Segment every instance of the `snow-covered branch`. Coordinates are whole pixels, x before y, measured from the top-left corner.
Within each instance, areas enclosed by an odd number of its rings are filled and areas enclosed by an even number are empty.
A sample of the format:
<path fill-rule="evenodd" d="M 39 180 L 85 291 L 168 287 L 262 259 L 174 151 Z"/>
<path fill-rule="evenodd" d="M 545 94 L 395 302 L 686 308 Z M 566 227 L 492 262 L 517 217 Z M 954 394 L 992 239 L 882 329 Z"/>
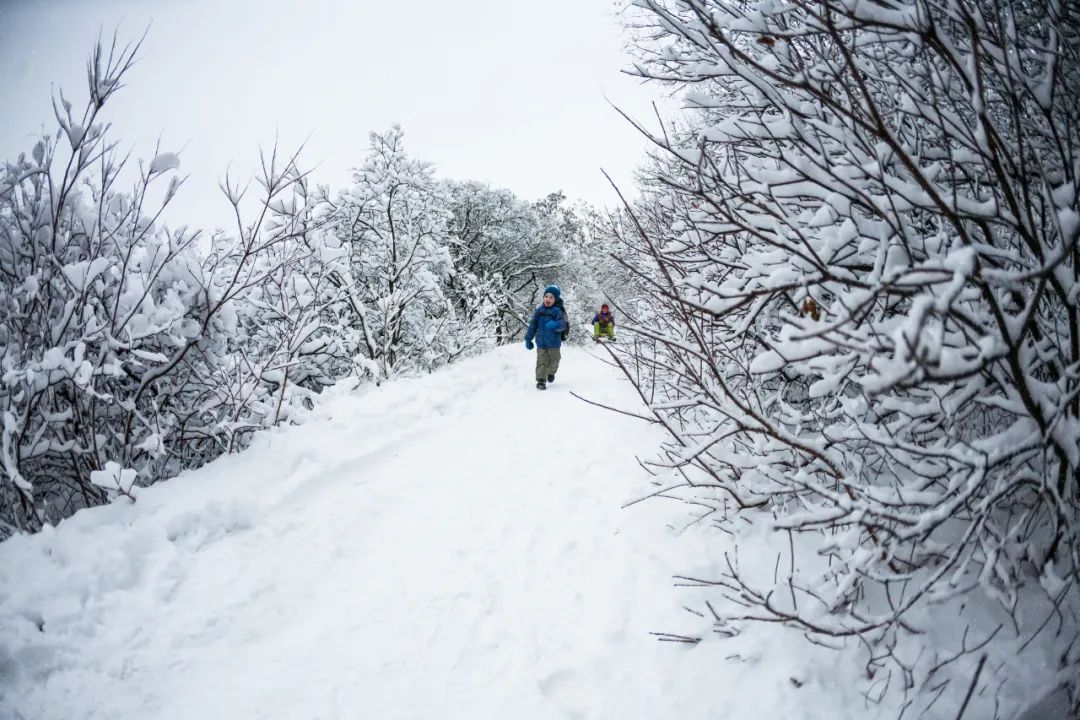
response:
<path fill-rule="evenodd" d="M 627 371 L 673 438 L 657 466 L 703 476 L 733 496 L 769 499 L 767 521 L 780 532 L 797 532 L 827 564 L 810 563 L 782 593 L 760 574 L 732 563 L 724 581 L 737 617 L 783 622 L 811 633 L 858 637 L 871 651 L 873 676 L 894 662 L 919 676 L 921 662 L 909 662 L 916 622 L 931 607 L 974 594 L 994 602 L 1020 644 L 1030 639 L 1064 592 L 1074 613 L 1080 599 L 1080 316 L 1077 309 L 1080 226 L 1080 108 L 1072 99 L 1080 89 L 1080 15 L 1068 4 L 919 0 L 873 3 L 834 2 L 736 3 L 723 0 L 636 0 L 629 16 L 640 45 L 638 75 L 684 88 L 691 127 L 651 133 L 657 159 L 643 199 L 609 231 L 623 242 L 622 261 L 651 298 L 633 326 L 640 338 Z M 1076 615 L 1040 651 L 1062 652 L 1061 661 L 1078 668 Z M 932 681 L 886 686 L 901 694 L 944 687 L 942 671 Z M 996 683 L 989 665 L 979 684 Z M 1007 653 L 999 637 L 988 651 Z"/>

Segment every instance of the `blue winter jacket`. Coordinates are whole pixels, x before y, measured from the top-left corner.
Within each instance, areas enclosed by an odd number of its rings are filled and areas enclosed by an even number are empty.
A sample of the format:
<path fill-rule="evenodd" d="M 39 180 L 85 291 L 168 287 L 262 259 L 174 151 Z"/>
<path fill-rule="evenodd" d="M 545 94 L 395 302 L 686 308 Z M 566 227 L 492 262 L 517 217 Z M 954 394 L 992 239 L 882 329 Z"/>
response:
<path fill-rule="evenodd" d="M 529 325 L 525 340 L 530 342 L 535 337 L 537 348 L 559 348 L 562 342 L 561 333 L 565 326 L 565 318 L 563 312 L 558 306 L 546 307 L 542 305 L 537 308 Z M 554 329 L 548 329 L 546 326 L 549 320 L 554 320 L 558 323 Z"/>

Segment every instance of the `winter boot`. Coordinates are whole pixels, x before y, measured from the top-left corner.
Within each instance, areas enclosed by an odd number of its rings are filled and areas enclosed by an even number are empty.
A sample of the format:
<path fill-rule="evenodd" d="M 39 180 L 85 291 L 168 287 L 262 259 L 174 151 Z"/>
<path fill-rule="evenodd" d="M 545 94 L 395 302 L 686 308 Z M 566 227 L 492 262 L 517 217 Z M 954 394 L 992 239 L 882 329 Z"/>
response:
<path fill-rule="evenodd" d="M 546 382 L 542 380 L 538 381 L 537 382 L 536 387 L 540 390 L 546 390 L 547 388 Z"/>
<path fill-rule="evenodd" d="M 547 382 L 549 383 L 553 383 L 555 378 L 555 374 L 549 374 L 547 378 Z"/>

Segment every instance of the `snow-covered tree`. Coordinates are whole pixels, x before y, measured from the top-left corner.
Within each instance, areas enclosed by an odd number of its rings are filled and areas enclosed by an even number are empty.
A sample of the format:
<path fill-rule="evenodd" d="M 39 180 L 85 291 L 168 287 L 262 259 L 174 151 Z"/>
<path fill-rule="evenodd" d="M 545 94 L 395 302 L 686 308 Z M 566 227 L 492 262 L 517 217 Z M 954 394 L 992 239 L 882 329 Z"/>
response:
<path fill-rule="evenodd" d="M 900 700 L 914 712 L 979 706 L 970 716 L 1007 717 L 1035 695 L 1063 685 L 1080 712 L 1080 310 L 1077 306 L 1080 271 L 1080 6 L 1055 1 L 931 0 L 839 1 L 635 0 L 629 16 L 641 48 L 640 75 L 681 87 L 696 118 L 694 134 L 656 132 L 651 137 L 672 162 L 655 174 L 657 217 L 634 213 L 626 246 L 655 311 L 636 324 L 641 343 L 626 365 L 670 440 L 656 466 L 665 476 L 664 495 L 682 493 L 714 518 L 755 517 L 774 528 L 783 560 L 774 568 L 747 567 L 731 556 L 722 574 L 700 579 L 728 600 L 709 605 L 719 631 L 731 634 L 745 621 L 783 622 L 821 644 L 858 643 L 867 650 L 867 698 Z M 1046 663 L 1046 688 L 1023 687 L 1018 663 Z"/>
<path fill-rule="evenodd" d="M 563 269 L 566 240 L 559 223 L 552 221 L 562 201 L 562 194 L 554 194 L 539 203 L 528 203 L 510 191 L 475 182 L 446 184 L 450 200 L 449 247 L 455 270 L 449 282 L 449 293 L 465 318 L 484 317 L 486 334 L 496 345 L 522 336 L 538 298 L 537 291 L 559 277 L 558 273 Z"/>
<path fill-rule="evenodd" d="M 581 318 L 586 321 L 604 303 L 616 309 L 617 324 L 621 325 L 627 321 L 639 321 L 653 312 L 654 306 L 649 297 L 649 289 L 641 278 L 649 276 L 642 266 L 643 262 L 652 269 L 652 264 L 640 243 L 634 242 L 638 232 L 634 222 L 649 222 L 657 219 L 655 214 L 661 205 L 649 199 L 645 188 L 641 187 L 633 216 L 625 208 L 599 211 L 586 207 L 579 211 L 582 221 L 582 229 L 578 241 L 571 246 L 568 261 L 571 283 L 582 306 Z"/>
<path fill-rule="evenodd" d="M 342 286 L 349 289 L 348 307 L 361 331 L 361 351 L 367 370 L 377 379 L 387 379 L 411 370 L 428 369 L 446 360 L 452 340 L 447 331 L 453 321 L 453 308 L 442 289 L 453 265 L 447 248 L 448 201 L 435 180 L 431 165 L 411 158 L 405 152 L 401 127 L 395 126 L 383 134 L 371 133 L 371 149 L 365 163 L 354 172 L 352 187 L 340 195 L 335 204 L 335 232 L 346 252 L 348 276 L 342 275 Z"/>
<path fill-rule="evenodd" d="M 589 261 L 593 256 L 590 252 L 588 227 L 590 209 L 584 203 L 570 203 L 562 192 L 557 191 L 532 204 L 539 221 L 538 236 L 543 239 L 543 245 L 549 247 L 550 269 L 544 268 L 541 277 L 546 279 L 537 285 L 528 285 L 530 293 L 528 307 L 530 312 L 540 302 L 542 287 L 552 281 L 562 288 L 562 299 L 567 303 L 568 319 L 572 328 L 580 324 L 594 298 L 589 294 L 593 287 Z M 582 338 L 581 333 L 573 333 L 569 336 L 572 341 Z"/>

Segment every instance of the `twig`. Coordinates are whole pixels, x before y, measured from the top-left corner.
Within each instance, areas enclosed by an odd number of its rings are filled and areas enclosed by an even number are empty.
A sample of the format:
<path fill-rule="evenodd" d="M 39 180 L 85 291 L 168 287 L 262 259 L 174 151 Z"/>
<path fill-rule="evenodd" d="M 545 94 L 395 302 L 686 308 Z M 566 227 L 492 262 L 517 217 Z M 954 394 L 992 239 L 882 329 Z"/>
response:
<path fill-rule="evenodd" d="M 654 418 L 648 417 L 602 404 L 594 401 L 589 400 L 579 395 L 575 392 L 571 391 L 571 395 L 589 404 L 608 410 L 632 417 L 654 424 L 660 422 Z"/>
<path fill-rule="evenodd" d="M 956 717 L 956 720 L 961 720 L 970 700 L 976 686 L 983 667 L 987 659 L 987 655 L 985 652 L 980 658 L 978 663 L 971 683 L 968 689 L 964 700 Z"/>

